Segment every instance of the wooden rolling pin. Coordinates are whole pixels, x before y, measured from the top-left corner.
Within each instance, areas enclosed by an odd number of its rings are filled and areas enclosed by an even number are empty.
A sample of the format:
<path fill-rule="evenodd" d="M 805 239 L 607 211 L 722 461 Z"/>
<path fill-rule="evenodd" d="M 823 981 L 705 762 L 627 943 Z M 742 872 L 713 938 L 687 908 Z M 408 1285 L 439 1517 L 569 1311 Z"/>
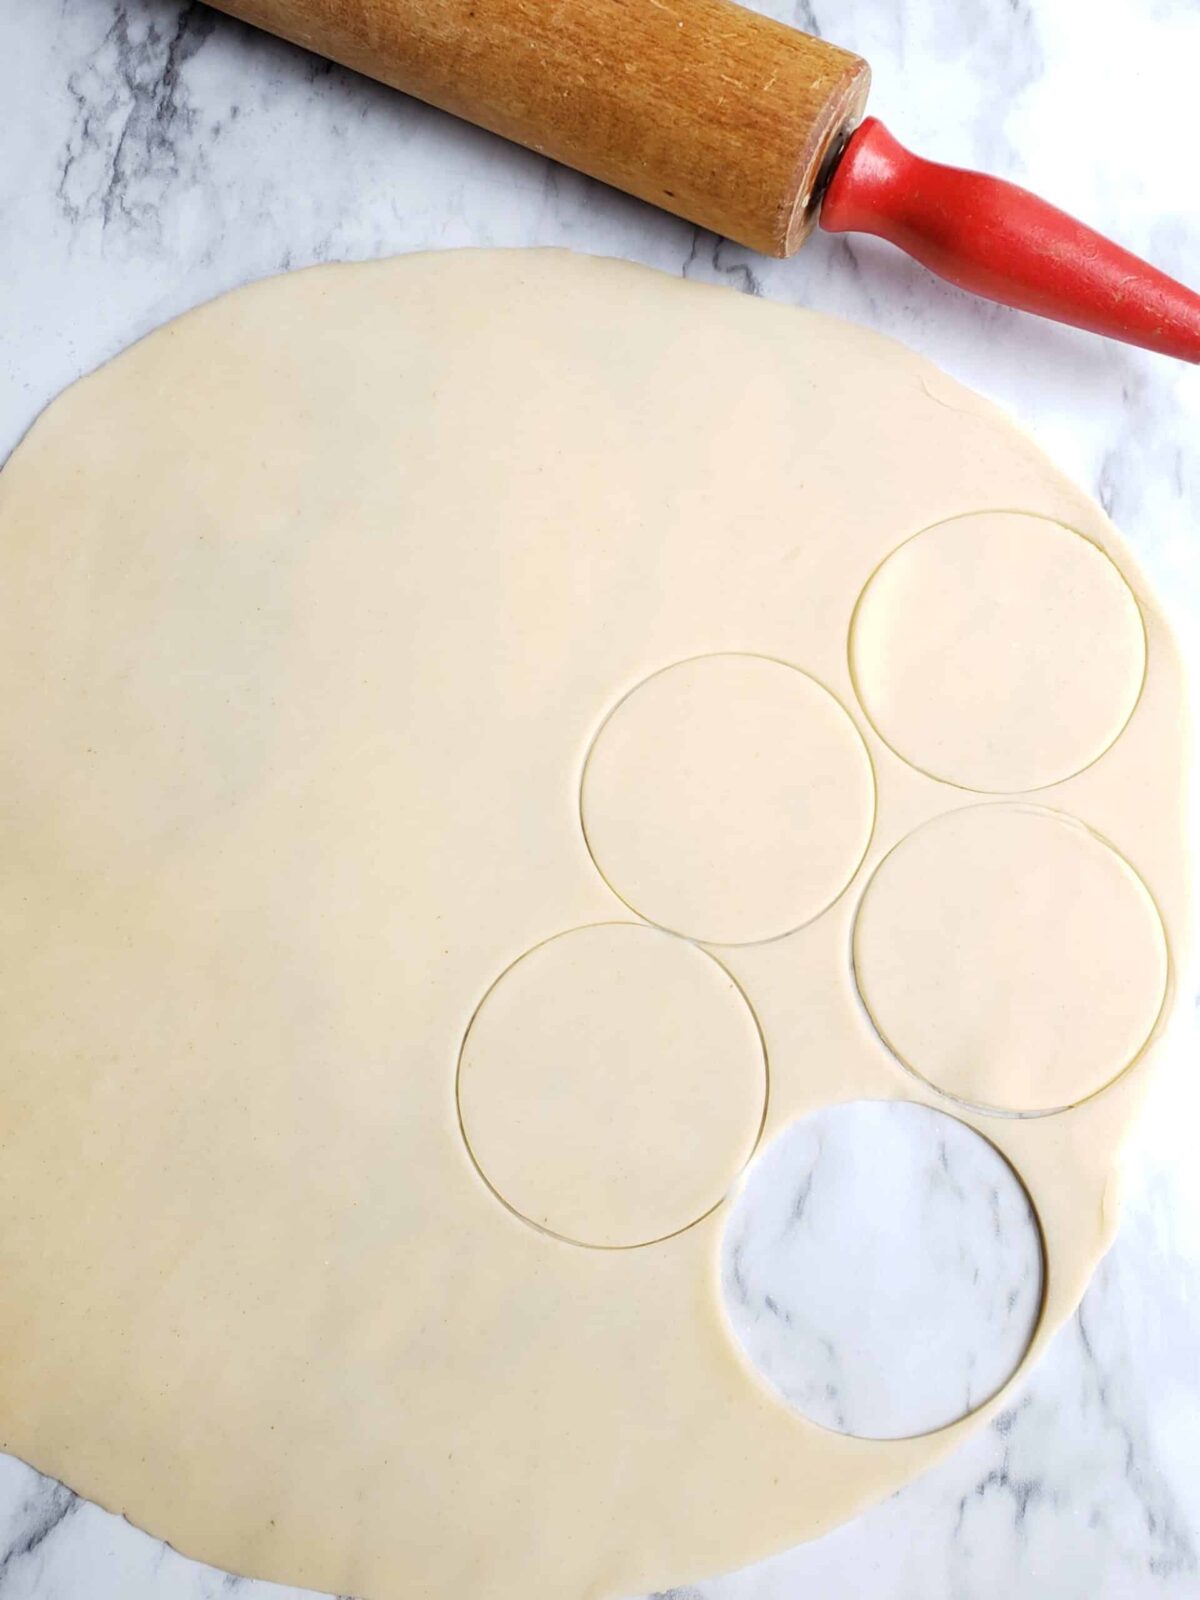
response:
<path fill-rule="evenodd" d="M 817 219 L 830 231 L 866 231 L 891 240 L 941 276 L 989 298 L 1200 363 L 1200 297 L 1026 191 L 1001 181 L 923 161 L 904 150 L 873 118 L 859 125 L 871 77 L 865 60 L 725 0 L 214 0 L 219 8 L 765 254 L 785 257 L 799 247 Z"/>

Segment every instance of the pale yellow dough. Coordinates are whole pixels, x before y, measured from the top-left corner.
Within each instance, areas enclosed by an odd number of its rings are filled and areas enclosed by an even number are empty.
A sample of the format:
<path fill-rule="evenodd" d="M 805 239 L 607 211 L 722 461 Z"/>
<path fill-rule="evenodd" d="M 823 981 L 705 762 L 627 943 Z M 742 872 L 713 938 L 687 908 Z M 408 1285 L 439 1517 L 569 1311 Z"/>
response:
<path fill-rule="evenodd" d="M 1036 789 L 1069 777 L 1101 755 L 1119 734 L 1136 704 L 1146 666 L 1145 634 L 1137 603 L 1114 561 L 1088 540 L 1052 521 L 1020 512 L 986 512 L 957 517 L 922 531 L 887 557 L 864 591 L 852 626 L 851 657 L 857 692 L 879 732 L 903 758 L 935 776 L 975 790 L 1004 793 Z"/>
<path fill-rule="evenodd" d="M 1004 1152 L 1028 1187 L 1045 1235 L 1048 1295 L 1031 1359 L 1075 1305 L 1115 1226 L 1115 1161 L 1167 1016 L 1184 915 L 1182 678 L 1174 646 L 1136 565 L 1100 511 L 994 410 L 903 349 L 859 328 L 617 264 L 555 254 L 461 253 L 307 272 L 239 291 L 158 332 L 52 405 L 0 476 L 3 1054 L 0 1058 L 0 1445 L 193 1555 L 233 1570 L 379 1600 L 568 1600 L 638 1594 L 734 1567 L 839 1523 L 949 1451 L 991 1409 L 928 1438 L 878 1443 L 826 1433 L 789 1412 L 741 1359 L 721 1311 L 716 1261 L 727 1193 L 759 1134 L 833 1100 L 901 1097 L 956 1111 Z M 1013 1039 L 1053 1039 L 1051 1079 L 1029 1083 L 998 1058 L 969 1064 L 930 1009 L 904 1014 L 912 1071 L 882 1042 L 857 994 L 850 950 L 860 902 L 904 919 L 884 876 L 915 837 L 933 900 L 978 857 L 933 850 L 935 816 L 993 803 L 925 775 L 922 765 L 962 785 L 1025 786 L 1119 864 L 1096 891 L 1108 922 L 1068 914 L 1074 950 L 1015 908 L 1008 953 L 1036 996 Z M 1029 555 L 1070 622 L 1053 635 L 1001 559 L 891 571 L 881 564 L 916 534 L 971 513 L 1016 511 L 1052 531 Z M 985 608 L 997 572 L 1008 610 L 970 661 L 984 693 L 941 697 L 959 741 L 906 697 L 924 672 L 913 632 L 981 641 L 920 597 Z M 652 680 L 692 708 L 659 724 L 674 753 L 716 784 L 701 804 L 659 761 Z M 913 1070 L 970 1100 L 1055 1106 L 1116 1079 L 1073 1110 L 1023 1119 L 960 1110 Z M 850 617 L 875 573 L 871 610 L 865 710 L 850 670 Z M 1066 720 L 994 658 L 1002 645 L 1070 695 Z M 760 663 L 704 683 L 653 675 L 698 658 Z M 894 702 L 877 704 L 891 641 L 904 662 Z M 1056 977 L 1084 1022 L 1055 1028 Z M 936 995 L 930 930 L 911 958 Z M 1082 557 L 1091 588 L 1064 579 L 1061 551 Z M 620 1059 L 619 1101 L 604 1097 L 605 1059 Z M 860 981 L 883 985 L 873 938 Z M 1120 1034 L 1086 1022 L 1089 995 Z M 991 946 L 976 926 L 972 974 Z"/>
<path fill-rule="evenodd" d="M 1070 818 L 1028 805 L 970 807 L 936 818 L 901 842 L 881 865 L 864 893 L 854 932 L 854 961 L 859 990 L 880 1032 L 899 1058 L 946 1093 L 985 1107 L 1029 1113 L 1068 1108 L 1105 1086 L 1133 1061 L 1153 1030 L 1167 992 L 1169 952 L 1154 902 L 1132 869 L 1107 843 Z"/>
<path fill-rule="evenodd" d="M 581 822 L 597 868 L 629 905 L 655 922 L 693 938 L 740 945 L 786 934 L 817 916 L 843 891 L 863 857 L 872 830 L 875 796 L 871 761 L 853 722 L 824 687 L 791 666 L 746 654 L 721 654 L 670 665 L 634 689 L 607 717 L 586 760 L 581 788 Z"/>
<path fill-rule="evenodd" d="M 699 1220 L 724 1198 L 755 1148 L 768 1100 L 765 1050 L 752 1011 L 726 971 L 700 948 L 643 925 L 601 924 L 560 934 L 519 959 L 489 990 L 468 1029 L 459 1066 L 458 1099 L 466 1142 L 484 1178 L 501 1199 L 529 1222 L 577 1243 L 610 1248 L 652 1244 Z"/>

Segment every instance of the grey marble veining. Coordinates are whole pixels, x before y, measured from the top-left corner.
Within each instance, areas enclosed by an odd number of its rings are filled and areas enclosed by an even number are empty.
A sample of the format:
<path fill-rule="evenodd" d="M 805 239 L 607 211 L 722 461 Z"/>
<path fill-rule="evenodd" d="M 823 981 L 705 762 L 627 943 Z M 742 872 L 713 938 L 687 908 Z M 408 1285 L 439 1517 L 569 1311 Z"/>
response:
<path fill-rule="evenodd" d="M 665 270 L 845 315 L 901 338 L 1016 415 L 1063 468 L 1096 493 L 1134 544 L 1188 639 L 1200 638 L 1200 372 L 967 299 L 877 241 L 817 236 L 794 262 L 769 262 L 183 0 L 5 0 L 0 7 L 0 457 L 63 386 L 170 316 L 245 280 L 318 261 L 449 246 L 554 244 L 641 260 Z M 1200 1119 L 1200 1035 L 1187 990 L 1179 1033 L 1129 1161 L 1121 1232 L 1076 1315 L 1002 1414 L 945 1463 L 847 1527 L 756 1568 L 687 1591 L 687 1600 L 852 1600 L 1010 1600 L 1182 1600 L 1200 1595 L 1200 1173 L 1193 1150 Z M 1192 0 L 901 0 L 774 0 L 761 8 L 859 49 L 876 69 L 871 109 L 922 154 L 980 165 L 1032 185 L 1182 277 L 1200 278 L 1200 187 L 1195 183 L 1195 64 L 1200 58 L 1200 11 Z M 0 1600 L 283 1600 L 287 1593 L 199 1567 L 8 1458 L 0 1458 Z"/>
<path fill-rule="evenodd" d="M 823 1108 L 785 1130 L 757 1160 L 725 1229 L 722 1285 L 733 1329 L 756 1368 L 796 1410 L 827 1428 L 865 1438 L 897 1438 L 932 1431 L 970 1413 L 999 1390 L 1017 1368 L 1032 1338 L 1042 1302 L 1043 1266 L 1038 1224 L 1025 1192 L 999 1152 L 956 1119 L 917 1104 L 858 1102 Z"/>

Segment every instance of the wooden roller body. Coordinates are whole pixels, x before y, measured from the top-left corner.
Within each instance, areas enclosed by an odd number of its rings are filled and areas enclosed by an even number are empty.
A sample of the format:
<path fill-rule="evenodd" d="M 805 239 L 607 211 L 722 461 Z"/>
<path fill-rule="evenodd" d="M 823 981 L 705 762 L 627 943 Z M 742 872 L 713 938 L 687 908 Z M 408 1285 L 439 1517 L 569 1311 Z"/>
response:
<path fill-rule="evenodd" d="M 861 58 L 724 0 L 215 0 L 220 9 L 763 253 L 781 257 L 795 251 L 814 223 L 820 181 L 831 159 L 863 112 L 870 72 Z"/>

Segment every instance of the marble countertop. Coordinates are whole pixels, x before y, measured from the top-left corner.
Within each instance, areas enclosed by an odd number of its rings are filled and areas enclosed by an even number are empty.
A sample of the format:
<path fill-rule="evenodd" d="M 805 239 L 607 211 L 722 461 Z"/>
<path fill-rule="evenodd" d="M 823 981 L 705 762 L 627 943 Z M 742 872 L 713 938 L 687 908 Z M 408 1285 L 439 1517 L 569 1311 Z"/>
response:
<path fill-rule="evenodd" d="M 1200 372 L 966 299 L 875 241 L 817 236 L 793 262 L 768 262 L 183 0 L 7 0 L 0 13 L 0 99 L 6 107 L 0 157 L 0 459 L 58 390 L 170 316 L 241 282 L 310 263 L 464 245 L 556 245 L 638 259 L 673 273 L 839 313 L 899 337 L 1013 413 L 1066 470 L 1096 494 L 1135 546 L 1188 640 L 1200 634 Z M 1180 996 L 1181 1022 L 1130 1154 L 1121 1231 L 1078 1312 L 1004 1411 L 946 1463 L 847 1527 L 748 1572 L 687 1590 L 687 1600 L 780 1600 L 800 1592 L 831 1600 L 996 1600 L 1010 1596 L 1134 1600 L 1200 1595 L 1200 1165 L 1194 1159 L 1200 1100 L 1195 994 Z M 957 7 L 917 0 L 773 0 L 759 7 L 860 50 L 876 69 L 872 109 L 918 151 L 1022 180 L 1183 278 L 1200 278 L 1200 189 L 1193 180 L 1200 14 L 1192 0 L 1110 0 L 1100 9 L 1043 0 L 972 0 Z M 292 1594 L 197 1566 L 10 1458 L 0 1457 L 0 1600 L 192 1600 L 234 1593 L 256 1600 Z"/>

